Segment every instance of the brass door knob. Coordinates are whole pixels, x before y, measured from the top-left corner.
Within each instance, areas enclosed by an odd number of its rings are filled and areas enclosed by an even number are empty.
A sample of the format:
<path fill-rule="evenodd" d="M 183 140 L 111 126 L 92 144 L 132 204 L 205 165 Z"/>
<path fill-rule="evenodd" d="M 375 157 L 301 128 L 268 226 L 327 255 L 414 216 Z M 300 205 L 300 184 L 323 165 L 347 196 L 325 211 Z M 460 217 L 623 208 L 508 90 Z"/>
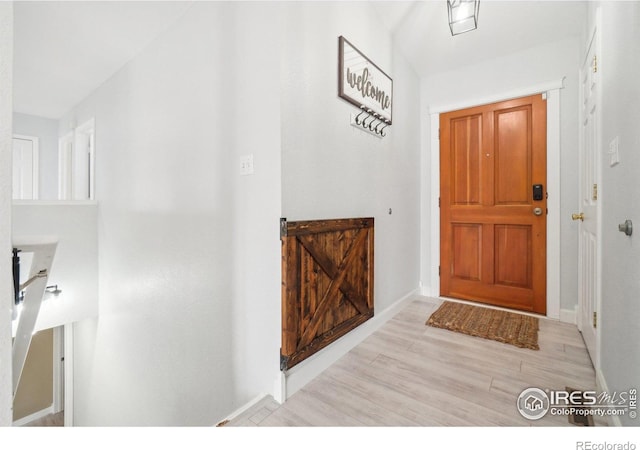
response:
<path fill-rule="evenodd" d="M 582 213 L 576 214 L 572 214 L 572 220 L 579 220 L 584 221 L 584 213 L 580 212 Z"/>

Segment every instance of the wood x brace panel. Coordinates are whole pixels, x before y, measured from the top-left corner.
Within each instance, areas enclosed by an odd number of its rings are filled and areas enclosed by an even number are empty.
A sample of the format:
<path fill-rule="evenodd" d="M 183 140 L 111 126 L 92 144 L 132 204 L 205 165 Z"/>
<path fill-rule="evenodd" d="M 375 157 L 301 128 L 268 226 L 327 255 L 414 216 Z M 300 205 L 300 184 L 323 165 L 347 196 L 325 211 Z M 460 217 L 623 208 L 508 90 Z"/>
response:
<path fill-rule="evenodd" d="M 282 255 L 282 329 L 281 370 L 289 369 L 339 338 L 374 315 L 373 301 L 374 218 L 327 220 L 288 222 L 282 218 L 281 225 Z"/>

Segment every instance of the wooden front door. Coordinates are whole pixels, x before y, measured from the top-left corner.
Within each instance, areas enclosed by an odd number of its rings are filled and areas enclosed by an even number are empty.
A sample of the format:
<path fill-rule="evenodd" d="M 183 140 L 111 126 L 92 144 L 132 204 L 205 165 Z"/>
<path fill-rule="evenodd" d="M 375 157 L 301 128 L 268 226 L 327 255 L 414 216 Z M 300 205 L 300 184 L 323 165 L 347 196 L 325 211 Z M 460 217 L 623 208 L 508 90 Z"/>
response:
<path fill-rule="evenodd" d="M 547 202 L 546 179 L 546 100 L 540 95 L 528 97 L 446 113 L 440 116 L 440 188 L 441 238 L 440 283 L 442 296 L 469 300 L 542 314 L 546 314 L 546 228 Z"/>

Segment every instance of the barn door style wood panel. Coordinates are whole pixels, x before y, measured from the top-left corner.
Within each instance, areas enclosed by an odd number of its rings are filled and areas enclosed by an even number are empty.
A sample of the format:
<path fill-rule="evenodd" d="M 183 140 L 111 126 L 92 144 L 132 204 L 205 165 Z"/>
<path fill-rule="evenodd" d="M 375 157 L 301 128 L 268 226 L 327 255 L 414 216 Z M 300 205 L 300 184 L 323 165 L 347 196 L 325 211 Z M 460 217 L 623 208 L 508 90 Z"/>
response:
<path fill-rule="evenodd" d="M 546 187 L 546 102 L 541 95 L 537 95 L 448 113 L 440 115 L 441 211 L 441 295 L 545 314 L 546 310 L 546 220 L 547 210 Z"/>
<path fill-rule="evenodd" d="M 281 218 L 282 264 L 282 327 L 281 370 L 289 369 L 336 340 L 372 317 L 374 313 L 373 302 L 374 218 L 327 220 L 289 222 Z"/>

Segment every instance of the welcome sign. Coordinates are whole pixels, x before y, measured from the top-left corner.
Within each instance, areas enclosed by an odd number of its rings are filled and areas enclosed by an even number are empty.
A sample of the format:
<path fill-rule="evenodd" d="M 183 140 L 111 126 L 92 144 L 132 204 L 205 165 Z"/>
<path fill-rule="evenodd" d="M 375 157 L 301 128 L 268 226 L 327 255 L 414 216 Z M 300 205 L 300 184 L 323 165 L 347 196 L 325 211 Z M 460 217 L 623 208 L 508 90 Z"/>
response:
<path fill-rule="evenodd" d="M 360 108 L 376 113 L 381 118 L 391 124 L 392 120 L 393 90 L 393 82 L 391 78 L 343 37 L 339 36 L 339 96 Z"/>

